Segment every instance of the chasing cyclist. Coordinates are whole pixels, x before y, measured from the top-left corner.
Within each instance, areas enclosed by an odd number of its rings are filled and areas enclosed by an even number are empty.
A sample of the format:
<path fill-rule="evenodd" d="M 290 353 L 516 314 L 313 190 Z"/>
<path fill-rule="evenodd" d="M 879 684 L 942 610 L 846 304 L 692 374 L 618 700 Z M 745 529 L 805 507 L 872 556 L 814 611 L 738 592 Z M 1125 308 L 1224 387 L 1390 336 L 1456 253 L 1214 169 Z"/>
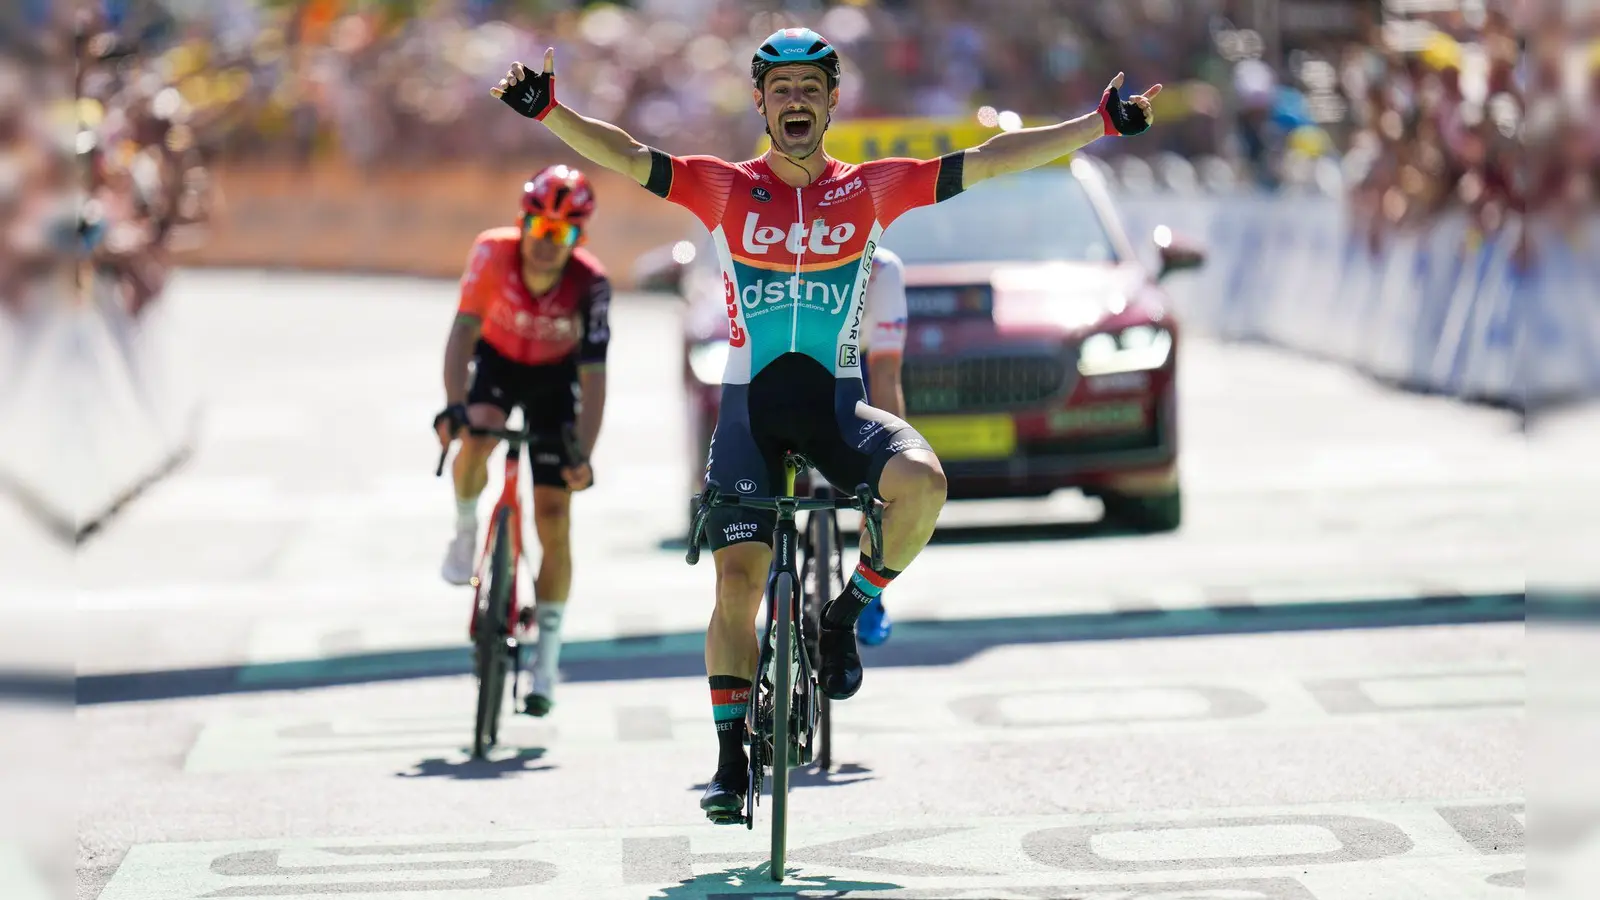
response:
<path fill-rule="evenodd" d="M 866 403 L 860 363 L 862 301 L 879 237 L 904 212 L 948 199 L 986 179 L 1038 167 L 1108 135 L 1143 133 L 1152 121 L 1149 100 L 1161 87 L 1122 101 L 1123 75 L 1114 77 L 1093 112 L 1057 125 L 1003 132 L 976 147 L 929 160 L 898 158 L 846 165 L 821 153 L 822 139 L 839 98 L 840 56 L 826 40 L 807 28 L 774 32 L 752 56 L 753 99 L 773 144 L 761 158 L 734 164 L 711 156 L 675 157 L 638 142 L 618 127 L 579 115 L 555 102 L 554 49 L 546 51 L 542 73 L 531 73 L 517 62 L 491 93 L 526 117 L 540 120 L 574 150 L 694 213 L 712 234 L 720 259 L 731 331 L 722 400 L 706 475 L 723 490 L 770 496 L 782 482 L 781 453 L 792 448 L 808 457 L 830 482 L 849 490 L 866 481 L 883 501 L 883 569 L 862 558 L 844 592 L 825 606 L 819 635 L 821 691 L 836 701 L 852 697 L 863 683 L 854 627 L 860 613 L 918 554 L 931 537 L 946 496 L 945 474 L 930 447 L 904 420 Z M 774 515 L 718 507 L 709 522 L 717 577 L 716 608 L 707 631 L 706 657 L 720 761 L 700 804 L 713 823 L 738 824 L 747 784 L 746 709 L 759 653 L 754 624 L 770 565 Z"/>
<path fill-rule="evenodd" d="M 461 280 L 459 308 L 447 342 L 443 374 L 447 405 L 433 423 L 445 447 L 467 426 L 501 430 L 516 405 L 535 434 L 553 434 L 574 421 L 583 460 L 567 459 L 565 450 L 536 452 L 531 459 L 533 518 L 542 553 L 535 588 L 538 635 L 533 684 L 524 706 L 527 713 L 543 717 L 553 706 L 564 614 L 572 575 L 569 535 L 570 492 L 589 488 L 594 476 L 588 463 L 602 423 L 606 394 L 605 363 L 609 340 L 610 283 L 600 262 L 582 246 L 585 226 L 595 207 L 594 193 L 583 173 L 562 164 L 540 170 L 523 186 L 521 225 L 488 229 L 476 238 Z M 458 524 L 441 570 L 444 580 L 459 585 L 470 583 L 478 541 L 477 505 L 488 479 L 487 460 L 500 441 L 467 434 L 453 465 Z"/>

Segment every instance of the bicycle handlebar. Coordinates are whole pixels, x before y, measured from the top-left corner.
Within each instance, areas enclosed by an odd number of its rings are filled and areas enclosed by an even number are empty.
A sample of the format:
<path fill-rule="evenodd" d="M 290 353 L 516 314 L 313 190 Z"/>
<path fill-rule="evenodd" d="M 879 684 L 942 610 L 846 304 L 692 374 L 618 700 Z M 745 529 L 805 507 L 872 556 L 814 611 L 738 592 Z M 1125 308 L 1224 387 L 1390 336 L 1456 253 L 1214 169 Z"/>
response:
<path fill-rule="evenodd" d="M 737 507 L 788 512 L 854 509 L 864 513 L 871 547 L 871 564 L 875 569 L 882 567 L 881 508 L 875 501 L 871 488 L 865 483 L 858 485 L 853 495 L 837 499 L 815 499 L 783 496 L 771 497 L 755 497 L 723 493 L 713 485 L 700 494 L 700 501 L 692 526 L 686 558 L 688 565 L 696 565 L 700 554 L 700 543 L 710 509 L 714 507 Z"/>
<path fill-rule="evenodd" d="M 571 423 L 564 423 L 558 434 L 535 432 L 528 426 L 516 430 L 481 428 L 469 426 L 460 430 L 474 436 L 495 438 L 527 447 L 531 450 L 555 445 L 564 449 L 568 458 L 574 466 L 588 462 L 577 439 L 575 425 Z M 450 448 L 448 444 L 442 448 L 436 470 L 436 477 L 441 476 Z"/>

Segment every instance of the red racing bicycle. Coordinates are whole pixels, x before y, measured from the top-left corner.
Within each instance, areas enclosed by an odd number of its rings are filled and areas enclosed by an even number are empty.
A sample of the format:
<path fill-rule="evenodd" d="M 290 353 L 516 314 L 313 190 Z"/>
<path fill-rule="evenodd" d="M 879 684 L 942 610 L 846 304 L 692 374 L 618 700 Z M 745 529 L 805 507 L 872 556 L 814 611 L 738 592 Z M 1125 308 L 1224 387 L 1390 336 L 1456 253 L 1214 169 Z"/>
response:
<path fill-rule="evenodd" d="M 569 423 L 556 435 L 536 434 L 526 427 L 514 430 L 467 427 L 467 434 L 496 438 L 507 442 L 502 492 L 492 511 L 482 551 L 471 584 L 475 592 L 468 628 L 478 689 L 472 756 L 482 760 L 497 742 L 500 716 L 508 692 L 514 702 L 523 667 L 520 649 L 534 623 L 534 604 L 520 605 L 517 588 L 518 561 L 525 560 L 522 511 L 519 487 L 523 449 L 531 455 L 542 448 L 560 448 L 573 466 L 583 462 L 574 426 Z M 449 446 L 442 449 L 435 477 L 442 476 Z"/>

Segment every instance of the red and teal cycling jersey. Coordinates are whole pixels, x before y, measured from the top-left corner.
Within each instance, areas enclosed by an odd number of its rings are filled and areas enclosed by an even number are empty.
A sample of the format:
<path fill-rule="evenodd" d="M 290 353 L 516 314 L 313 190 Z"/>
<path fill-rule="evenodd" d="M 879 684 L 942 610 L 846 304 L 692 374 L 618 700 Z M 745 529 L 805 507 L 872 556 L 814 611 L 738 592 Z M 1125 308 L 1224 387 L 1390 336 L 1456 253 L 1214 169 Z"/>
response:
<path fill-rule="evenodd" d="M 721 266 L 728 317 L 730 350 L 723 383 L 748 384 L 765 366 L 786 353 L 801 353 L 815 360 L 839 378 L 860 378 L 864 302 L 875 250 L 883 231 L 906 211 L 946 200 L 962 191 L 962 153 L 929 160 L 894 158 L 853 165 L 831 160 L 819 178 L 803 188 L 790 187 L 776 176 L 763 159 L 734 163 L 707 156 L 672 157 L 655 150 L 648 190 L 693 212 L 711 233 Z"/>

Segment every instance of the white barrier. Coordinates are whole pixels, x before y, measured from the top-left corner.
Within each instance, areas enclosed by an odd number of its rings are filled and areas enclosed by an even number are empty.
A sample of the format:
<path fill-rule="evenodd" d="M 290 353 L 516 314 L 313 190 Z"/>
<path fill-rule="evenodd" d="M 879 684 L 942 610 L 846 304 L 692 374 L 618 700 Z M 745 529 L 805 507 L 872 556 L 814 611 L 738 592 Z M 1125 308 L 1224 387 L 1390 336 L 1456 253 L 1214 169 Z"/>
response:
<path fill-rule="evenodd" d="M 0 478 L 9 494 L 42 525 L 67 542 L 79 542 L 147 485 L 181 462 L 192 449 L 200 411 L 191 380 L 170 369 L 174 359 L 158 303 L 137 323 L 127 318 L 107 285 L 84 303 L 48 298 L 20 320 L 0 321 L 0 374 L 6 383 L 0 398 Z"/>
<path fill-rule="evenodd" d="M 1182 320 L 1227 339 L 1263 341 L 1341 362 L 1406 388 L 1526 409 L 1600 393 L 1600 219 L 1592 219 L 1576 238 L 1541 224 L 1515 221 L 1490 238 L 1476 237 L 1463 214 L 1449 215 L 1425 229 L 1387 234 L 1373 250 L 1341 200 L 1319 196 L 1254 195 L 1231 197 L 1138 196 L 1122 199 L 1122 216 L 1137 241 L 1145 241 L 1159 224 L 1204 245 L 1208 260 L 1200 272 L 1174 275 L 1168 287 Z M 1525 226 L 1534 251 L 1532 264 L 1524 269 L 1513 257 Z"/>

